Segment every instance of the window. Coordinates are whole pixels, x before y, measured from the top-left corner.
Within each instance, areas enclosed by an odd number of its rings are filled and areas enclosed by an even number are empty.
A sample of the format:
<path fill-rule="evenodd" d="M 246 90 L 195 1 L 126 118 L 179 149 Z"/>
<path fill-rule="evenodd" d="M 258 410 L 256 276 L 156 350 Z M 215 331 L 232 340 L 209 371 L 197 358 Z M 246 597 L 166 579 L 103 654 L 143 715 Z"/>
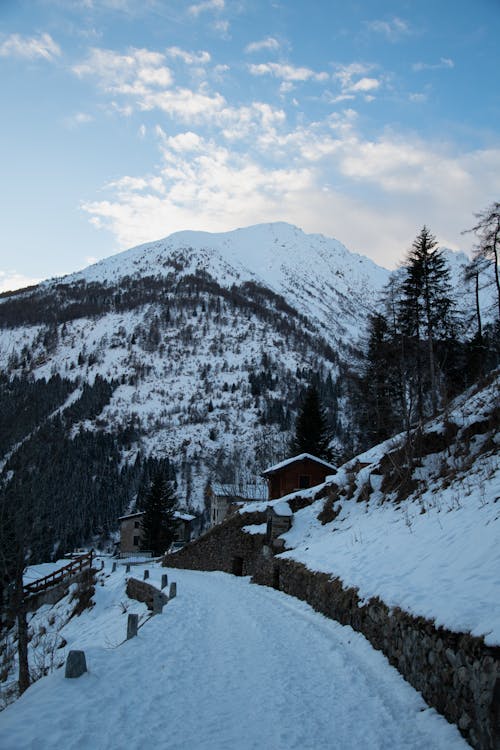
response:
<path fill-rule="evenodd" d="M 310 476 L 306 475 L 300 475 L 299 478 L 299 488 L 301 489 L 305 489 L 310 487 Z"/>
<path fill-rule="evenodd" d="M 139 546 L 139 536 L 134 536 L 133 539 L 133 545 L 135 546 Z"/>

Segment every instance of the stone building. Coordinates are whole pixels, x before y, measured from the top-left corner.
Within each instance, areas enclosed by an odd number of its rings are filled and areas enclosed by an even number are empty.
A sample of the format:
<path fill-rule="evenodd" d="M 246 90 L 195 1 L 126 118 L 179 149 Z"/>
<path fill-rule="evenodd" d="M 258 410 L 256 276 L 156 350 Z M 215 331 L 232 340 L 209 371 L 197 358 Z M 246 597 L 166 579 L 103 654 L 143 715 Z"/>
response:
<path fill-rule="evenodd" d="M 261 475 L 268 481 L 268 496 L 270 500 L 279 498 L 301 489 L 306 489 L 323 483 L 328 475 L 336 474 L 336 468 L 330 464 L 308 453 L 303 453 L 285 460 L 265 470 Z"/>
<path fill-rule="evenodd" d="M 140 549 L 141 545 L 142 535 L 141 522 L 144 515 L 142 511 L 119 517 L 120 529 L 120 556 L 125 557 L 130 555 L 139 553 L 144 554 Z M 174 514 L 176 521 L 176 527 L 175 541 L 185 543 L 191 540 L 199 531 L 196 516 L 178 511 Z"/>
<path fill-rule="evenodd" d="M 245 483 L 223 484 L 214 483 L 207 488 L 207 496 L 210 513 L 210 526 L 215 526 L 222 522 L 238 508 L 248 502 L 252 502 L 267 499 L 267 489 L 265 483 Z"/>

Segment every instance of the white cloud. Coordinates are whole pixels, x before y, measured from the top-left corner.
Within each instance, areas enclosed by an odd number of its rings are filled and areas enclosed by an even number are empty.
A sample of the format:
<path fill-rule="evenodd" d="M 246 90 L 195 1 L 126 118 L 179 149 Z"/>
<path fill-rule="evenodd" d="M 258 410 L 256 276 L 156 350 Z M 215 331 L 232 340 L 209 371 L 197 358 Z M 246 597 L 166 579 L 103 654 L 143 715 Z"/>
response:
<path fill-rule="evenodd" d="M 147 85 L 169 86 L 172 82 L 172 75 L 170 71 L 164 64 L 165 55 L 144 49 L 130 48 L 127 54 L 119 54 L 111 50 L 96 48 L 92 48 L 85 62 L 73 66 L 73 72 L 79 77 L 92 76 L 97 78 L 104 89 L 113 93 L 138 94 L 145 91 Z"/>
<path fill-rule="evenodd" d="M 202 150 L 204 141 L 199 135 L 190 131 L 188 132 L 181 133 L 176 136 L 166 137 L 164 142 L 167 148 L 175 152 L 193 152 Z"/>
<path fill-rule="evenodd" d="M 245 48 L 245 53 L 250 54 L 266 50 L 272 51 L 280 49 L 280 42 L 273 37 L 268 37 L 260 41 L 256 41 L 248 44 Z"/>
<path fill-rule="evenodd" d="M 357 114 L 352 108 L 332 115 L 329 119 L 289 129 L 285 115 L 260 102 L 246 108 L 228 110 L 225 145 L 192 129 L 169 136 L 158 126 L 157 132 L 162 160 L 155 174 L 142 177 L 125 177 L 106 186 L 112 195 L 105 201 L 87 201 L 83 207 L 96 226 L 109 229 L 118 239 L 122 248 L 187 228 L 217 231 L 262 221 L 286 220 L 299 225 L 307 231 L 322 231 L 347 243 L 350 248 L 364 253 L 385 264 L 396 265 L 418 230 L 425 223 L 451 246 L 460 247 L 460 216 L 468 215 L 500 191 L 500 150 L 454 154 L 443 146 L 387 132 L 376 139 L 367 139 L 359 130 Z M 235 139 L 246 149 L 238 152 L 233 144 Z"/>
<path fill-rule="evenodd" d="M 419 72 L 423 70 L 453 69 L 454 67 L 454 63 L 453 59 L 441 57 L 439 62 L 434 64 L 430 63 L 419 62 L 412 64 L 412 71 Z"/>
<path fill-rule="evenodd" d="M 376 90 L 380 87 L 380 82 L 378 79 L 365 77 L 360 79 L 349 87 L 349 90 L 353 92 L 364 92 Z"/>
<path fill-rule="evenodd" d="M 116 234 L 122 248 L 184 228 L 202 229 L 216 231 L 231 223 L 235 226 L 250 223 L 258 216 L 270 221 L 282 216 L 283 208 L 289 201 L 300 203 L 312 184 L 312 172 L 306 168 L 290 168 L 270 169 L 208 141 L 200 139 L 195 156 L 187 159 L 185 149 L 170 148 L 175 143 L 168 139 L 163 146 L 164 161 L 160 176 L 165 188 L 165 195 L 143 194 L 135 189 L 136 178 L 125 178 L 120 183 L 117 197 L 113 200 L 86 203 L 81 207 L 93 218 Z"/>
<path fill-rule="evenodd" d="M 196 53 L 191 53 L 174 46 L 166 49 L 167 56 L 180 59 L 187 65 L 204 65 L 209 63 L 211 59 L 210 53 L 206 51 L 200 51 Z"/>
<path fill-rule="evenodd" d="M 33 278 L 12 270 L 4 271 L 0 270 L 0 292 L 12 291 L 37 284 L 42 280 L 39 278 Z"/>
<path fill-rule="evenodd" d="M 229 21 L 220 19 L 212 23 L 212 28 L 223 37 L 227 39 L 229 36 L 228 34 L 230 26 Z"/>
<path fill-rule="evenodd" d="M 0 56 L 5 57 L 15 57 L 29 59 L 35 59 L 40 58 L 48 61 L 52 61 L 57 57 L 61 55 L 61 50 L 59 46 L 48 33 L 43 33 L 36 37 L 24 37 L 18 34 L 13 34 L 7 37 L 4 41 L 0 43 Z"/>
<path fill-rule="evenodd" d="M 375 20 L 367 23 L 366 26 L 370 31 L 383 34 L 389 41 L 396 41 L 402 37 L 412 34 L 409 24 L 405 21 L 397 17 L 395 17 L 390 20 Z"/>
<path fill-rule="evenodd" d="M 379 78 L 369 77 L 365 74 L 372 72 L 376 66 L 372 64 L 358 63 L 352 63 L 348 65 L 337 65 L 334 75 L 334 79 L 339 83 L 341 90 L 340 94 L 336 95 L 332 95 L 331 102 L 337 102 L 351 98 L 359 94 L 366 94 L 369 92 L 373 92 L 380 88 L 382 82 Z M 368 100 L 372 100 L 374 96 L 364 97 Z"/>
<path fill-rule="evenodd" d="M 73 115 L 66 117 L 64 121 L 66 126 L 71 129 L 90 123 L 94 120 L 93 116 L 87 113 L 82 112 L 78 112 Z"/>
<path fill-rule="evenodd" d="M 250 64 L 248 68 L 251 74 L 257 76 L 267 75 L 268 74 L 280 79 L 291 82 L 304 81 L 312 80 L 321 82 L 329 79 L 329 74 L 325 72 L 317 72 L 305 67 L 298 67 L 287 64 L 277 63 L 271 63 L 254 64 Z"/>
<path fill-rule="evenodd" d="M 224 10 L 225 6 L 225 0 L 205 0 L 201 2 L 190 6 L 189 5 L 188 11 L 192 16 L 198 17 L 202 13 L 209 11 L 220 11 Z"/>

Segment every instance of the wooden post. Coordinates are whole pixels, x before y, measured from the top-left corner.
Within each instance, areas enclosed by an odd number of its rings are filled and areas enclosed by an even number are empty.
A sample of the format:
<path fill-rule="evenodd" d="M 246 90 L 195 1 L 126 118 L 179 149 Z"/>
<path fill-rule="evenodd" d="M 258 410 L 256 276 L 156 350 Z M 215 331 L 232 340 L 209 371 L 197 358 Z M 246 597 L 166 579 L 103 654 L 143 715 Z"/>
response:
<path fill-rule="evenodd" d="M 112 571 L 110 572 L 114 573 L 116 570 L 116 562 L 113 562 L 112 567 Z"/>
<path fill-rule="evenodd" d="M 138 628 L 138 624 L 139 614 L 129 614 L 127 624 L 127 640 L 137 636 Z"/>
<path fill-rule="evenodd" d="M 177 590 L 176 589 L 176 582 L 171 582 L 169 592 L 169 599 L 175 598 Z"/>
<path fill-rule="evenodd" d="M 126 567 L 126 573 L 130 573 L 130 566 L 131 568 L 130 564 L 127 564 Z"/>
<path fill-rule="evenodd" d="M 161 589 L 163 590 L 168 584 L 168 575 L 166 574 L 162 574 L 161 581 Z"/>
<path fill-rule="evenodd" d="M 149 570 L 145 568 L 143 576 L 143 580 L 147 580 L 149 577 Z"/>

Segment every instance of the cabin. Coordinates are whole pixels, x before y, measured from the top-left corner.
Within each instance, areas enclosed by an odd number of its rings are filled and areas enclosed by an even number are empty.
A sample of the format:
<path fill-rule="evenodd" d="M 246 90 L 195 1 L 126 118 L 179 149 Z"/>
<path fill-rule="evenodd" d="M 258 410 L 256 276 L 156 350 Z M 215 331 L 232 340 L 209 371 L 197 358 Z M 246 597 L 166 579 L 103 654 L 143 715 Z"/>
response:
<path fill-rule="evenodd" d="M 335 473 L 337 468 L 309 453 L 303 453 L 285 460 L 265 470 L 261 475 L 268 481 L 268 500 L 274 500 L 301 489 L 306 489 L 324 483 L 326 477 Z"/>
<path fill-rule="evenodd" d="M 125 557 L 135 554 L 146 554 L 140 549 L 142 536 L 141 522 L 144 515 L 144 512 L 135 512 L 118 518 L 120 526 L 120 556 Z M 199 533 L 197 516 L 186 513 L 177 511 L 173 514 L 176 520 L 176 527 L 175 541 L 185 543 L 191 540 L 197 532 Z"/>
<path fill-rule="evenodd" d="M 267 489 L 265 483 L 248 483 L 220 484 L 214 483 L 209 486 L 206 493 L 210 512 L 210 525 L 215 526 L 223 521 L 245 503 L 257 501 L 266 499 L 267 493 Z"/>

